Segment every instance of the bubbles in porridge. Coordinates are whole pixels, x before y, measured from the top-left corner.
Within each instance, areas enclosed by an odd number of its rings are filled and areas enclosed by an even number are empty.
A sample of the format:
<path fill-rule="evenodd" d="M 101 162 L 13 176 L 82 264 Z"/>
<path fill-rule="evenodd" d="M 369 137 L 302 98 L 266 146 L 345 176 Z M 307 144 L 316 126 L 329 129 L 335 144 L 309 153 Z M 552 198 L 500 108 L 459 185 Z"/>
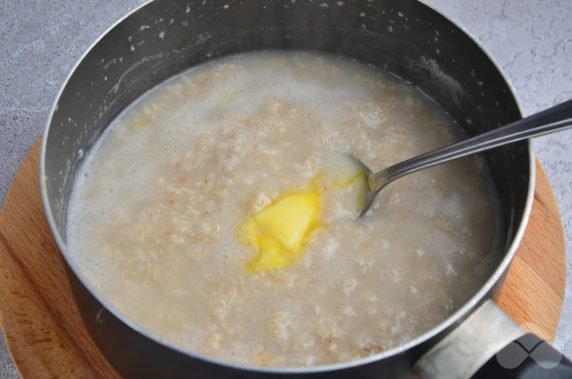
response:
<path fill-rule="evenodd" d="M 188 71 L 155 88 L 122 113 L 86 157 L 69 206 L 68 246 L 82 275 L 123 314 L 153 334 L 182 348 L 219 359 L 256 365 L 289 367 L 312 366 L 352 360 L 390 349 L 415 338 L 448 317 L 466 302 L 490 275 L 497 258 L 498 208 L 486 166 L 479 158 L 469 158 L 400 178 L 381 192 L 370 216 L 356 221 L 354 206 L 363 189 L 343 155 L 348 152 L 376 170 L 464 137 L 454 122 L 416 89 L 376 69 L 344 58 L 311 53 L 267 51 L 223 58 Z M 302 190 L 320 176 L 319 217 L 320 224 L 302 244 L 304 254 L 278 269 L 246 271 L 257 250 L 239 240 L 240 225 L 285 194 Z"/>

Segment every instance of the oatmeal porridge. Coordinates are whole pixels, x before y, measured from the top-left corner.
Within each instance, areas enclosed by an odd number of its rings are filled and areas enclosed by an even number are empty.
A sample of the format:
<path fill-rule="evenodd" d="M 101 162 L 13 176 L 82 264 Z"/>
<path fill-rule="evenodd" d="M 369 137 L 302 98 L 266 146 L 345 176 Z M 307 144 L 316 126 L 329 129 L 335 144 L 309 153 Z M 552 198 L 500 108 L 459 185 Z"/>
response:
<path fill-rule="evenodd" d="M 441 322 L 466 302 L 492 273 L 500 243 L 498 205 L 485 162 L 480 158 L 469 158 L 403 177 L 382 191 L 368 216 L 356 220 L 357 207 L 363 201 L 364 177 L 344 154 L 354 155 L 376 170 L 464 137 L 457 124 L 415 88 L 372 67 L 343 58 L 314 53 L 267 51 L 222 58 L 190 70 L 153 89 L 126 110 L 111 124 L 83 165 L 70 202 L 67 236 L 68 246 L 85 279 L 121 313 L 157 337 L 185 350 L 228 361 L 265 366 L 298 367 L 349 361 L 399 346 Z"/>

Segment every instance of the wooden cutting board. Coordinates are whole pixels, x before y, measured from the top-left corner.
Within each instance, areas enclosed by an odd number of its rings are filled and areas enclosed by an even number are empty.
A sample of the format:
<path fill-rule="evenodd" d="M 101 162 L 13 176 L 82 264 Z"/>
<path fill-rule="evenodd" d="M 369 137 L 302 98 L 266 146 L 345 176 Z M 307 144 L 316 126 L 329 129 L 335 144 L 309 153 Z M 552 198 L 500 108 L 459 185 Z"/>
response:
<path fill-rule="evenodd" d="M 37 141 L 26 158 L 13 183 L 0 218 L 0 319 L 8 346 L 17 367 L 24 378 L 51 377 L 65 378 L 92 377 L 112 378 L 118 376 L 99 351 L 85 329 L 75 305 L 65 274 L 62 260 L 52 237 L 44 215 L 40 194 L 38 178 L 39 143 Z M 514 320 L 549 340 L 554 337 L 560 316 L 565 284 L 565 250 L 562 227 L 557 206 L 551 188 L 541 167 L 537 164 L 538 172 L 535 199 L 532 214 L 525 237 L 511 267 L 497 302 Z"/>

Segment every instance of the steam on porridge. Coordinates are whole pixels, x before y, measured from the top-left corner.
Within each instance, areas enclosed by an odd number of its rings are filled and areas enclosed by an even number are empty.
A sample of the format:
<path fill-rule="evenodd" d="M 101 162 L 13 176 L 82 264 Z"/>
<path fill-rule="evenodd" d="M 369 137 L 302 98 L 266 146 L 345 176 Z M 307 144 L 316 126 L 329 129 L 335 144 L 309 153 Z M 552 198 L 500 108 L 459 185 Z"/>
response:
<path fill-rule="evenodd" d="M 473 295 L 491 273 L 495 263 L 499 221 L 495 194 L 484 161 L 473 157 L 401 178 L 381 192 L 369 216 L 356 221 L 356 213 L 364 191 L 364 178 L 342 153 L 351 153 L 376 170 L 462 138 L 462 133 L 451 119 L 414 88 L 374 68 L 342 58 L 303 52 L 259 52 L 219 59 L 175 77 L 146 94 L 114 121 L 84 164 L 69 207 L 68 246 L 83 276 L 120 312 L 157 337 L 186 350 L 229 361 L 265 366 L 300 367 L 348 361 L 390 349 L 413 339 L 448 317 Z"/>

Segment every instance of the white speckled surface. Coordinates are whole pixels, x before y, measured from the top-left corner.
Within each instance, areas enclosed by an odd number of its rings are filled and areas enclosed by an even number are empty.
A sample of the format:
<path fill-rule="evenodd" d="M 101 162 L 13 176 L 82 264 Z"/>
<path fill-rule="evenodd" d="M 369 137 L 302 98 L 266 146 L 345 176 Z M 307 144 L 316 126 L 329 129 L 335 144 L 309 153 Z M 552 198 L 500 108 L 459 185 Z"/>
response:
<path fill-rule="evenodd" d="M 32 143 L 42 130 L 50 106 L 59 86 L 74 63 L 97 36 L 129 10 L 146 1 L 142 0 L 118 0 L 114 1 L 84 0 L 78 2 L 70 0 L 30 0 L 22 1 L 0 0 L 0 205 L 19 165 Z M 500 67 L 514 87 L 524 113 L 529 114 L 572 97 L 572 0 L 425 0 L 430 4 L 448 15 L 477 39 Z M 567 238 L 568 264 L 568 281 L 565 304 L 555 344 L 568 356 L 572 356 L 572 215 L 572 130 L 560 134 L 535 140 L 535 150 L 545 167 L 559 203 Z M 4 344 L 0 341 L 0 379 L 15 378 L 17 374 Z"/>

